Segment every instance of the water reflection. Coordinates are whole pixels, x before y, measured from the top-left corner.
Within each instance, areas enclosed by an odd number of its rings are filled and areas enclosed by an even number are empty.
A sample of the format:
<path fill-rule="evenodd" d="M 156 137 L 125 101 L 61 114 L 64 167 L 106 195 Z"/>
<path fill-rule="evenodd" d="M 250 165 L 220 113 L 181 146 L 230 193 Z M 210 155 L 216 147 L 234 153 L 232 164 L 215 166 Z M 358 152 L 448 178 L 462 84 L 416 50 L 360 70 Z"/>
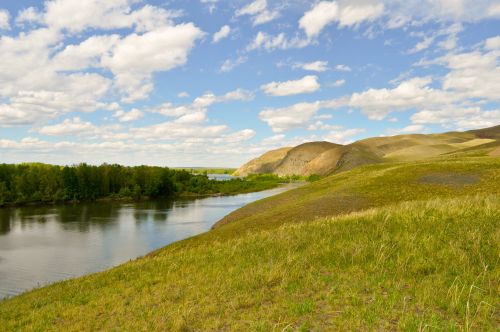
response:
<path fill-rule="evenodd" d="M 207 231 L 218 220 L 232 211 L 255 200 L 272 195 L 287 189 L 281 188 L 264 192 L 233 196 L 188 200 L 169 200 L 128 203 L 113 202 L 56 206 L 32 206 L 17 208 L 0 209 L 0 298 L 14 295 L 26 290 L 49 283 L 106 269 L 142 255 L 173 242 Z"/>

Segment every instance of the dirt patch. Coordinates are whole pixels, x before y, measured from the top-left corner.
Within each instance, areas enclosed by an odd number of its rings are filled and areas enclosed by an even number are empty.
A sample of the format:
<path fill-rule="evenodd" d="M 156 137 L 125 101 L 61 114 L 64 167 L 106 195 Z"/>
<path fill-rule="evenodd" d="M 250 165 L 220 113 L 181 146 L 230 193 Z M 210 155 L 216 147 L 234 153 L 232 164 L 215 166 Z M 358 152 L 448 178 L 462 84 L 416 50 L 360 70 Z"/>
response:
<path fill-rule="evenodd" d="M 456 186 L 471 185 L 476 184 L 480 181 L 480 177 L 477 175 L 466 174 L 452 173 L 435 173 L 429 174 L 423 176 L 419 178 L 418 182 L 425 184 L 436 184 L 441 185 Z"/>

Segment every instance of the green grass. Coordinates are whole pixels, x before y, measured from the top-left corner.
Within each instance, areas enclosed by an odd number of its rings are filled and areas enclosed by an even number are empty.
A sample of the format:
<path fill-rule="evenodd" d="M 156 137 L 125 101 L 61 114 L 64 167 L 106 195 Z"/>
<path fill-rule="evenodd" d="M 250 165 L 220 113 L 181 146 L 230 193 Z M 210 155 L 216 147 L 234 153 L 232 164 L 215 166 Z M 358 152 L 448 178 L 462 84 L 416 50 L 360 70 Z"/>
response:
<path fill-rule="evenodd" d="M 38 289 L 0 303 L 0 330 L 44 331 L 49 330 L 163 330 L 186 331 L 194 330 L 265 331 L 326 330 L 398 330 L 413 331 L 434 330 L 457 331 L 498 330 L 500 323 L 500 270 L 499 266 L 500 240 L 500 159 L 483 157 L 451 157 L 430 162 L 367 166 L 320 180 L 289 192 L 251 204 L 227 217 L 223 225 L 208 233 L 171 245 L 143 258 L 104 272 Z M 426 176 L 450 178 L 450 174 L 478 180 L 454 183 L 447 181 L 432 183 L 420 180 Z"/>

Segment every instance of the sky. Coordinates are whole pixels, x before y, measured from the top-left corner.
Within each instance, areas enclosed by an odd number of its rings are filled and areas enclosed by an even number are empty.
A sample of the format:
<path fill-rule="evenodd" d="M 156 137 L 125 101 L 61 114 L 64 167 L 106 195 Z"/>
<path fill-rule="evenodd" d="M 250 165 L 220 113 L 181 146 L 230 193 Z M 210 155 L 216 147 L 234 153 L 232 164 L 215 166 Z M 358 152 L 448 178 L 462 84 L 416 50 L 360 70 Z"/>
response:
<path fill-rule="evenodd" d="M 415 133 L 430 133 L 487 127 L 500 124 L 500 2 L 492 0 L 347 0 L 329 1 L 269 0 L 50 0 L 0 0 L 0 163 L 41 162 L 54 164 L 109 163 L 179 167 L 235 167 L 271 149 L 322 140 L 344 144 L 368 137 Z"/>

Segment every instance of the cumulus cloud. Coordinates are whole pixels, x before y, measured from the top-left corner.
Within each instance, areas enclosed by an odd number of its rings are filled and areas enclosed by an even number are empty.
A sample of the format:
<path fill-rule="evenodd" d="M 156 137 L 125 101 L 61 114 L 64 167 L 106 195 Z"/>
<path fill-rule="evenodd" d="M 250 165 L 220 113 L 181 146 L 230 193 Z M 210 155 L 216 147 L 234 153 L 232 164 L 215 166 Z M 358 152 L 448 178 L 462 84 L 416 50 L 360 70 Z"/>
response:
<path fill-rule="evenodd" d="M 39 23 L 43 22 L 43 15 L 34 7 L 28 7 L 28 8 L 21 10 L 18 14 L 15 20 L 17 25 L 21 25 L 25 23 Z"/>
<path fill-rule="evenodd" d="M 143 117 L 144 113 L 138 109 L 135 108 L 127 112 L 123 110 L 119 110 L 114 113 L 113 117 L 114 117 L 118 118 L 120 122 L 128 122 L 135 121 Z"/>
<path fill-rule="evenodd" d="M 392 18 L 399 17 L 403 22 L 399 26 L 405 24 L 422 23 L 431 21 L 452 22 L 473 22 L 490 17 L 495 16 L 495 8 L 499 8 L 495 0 L 409 0 L 398 2 L 387 2 L 387 10 Z"/>
<path fill-rule="evenodd" d="M 500 124 L 500 110 L 483 110 L 477 106 L 475 107 L 464 108 L 456 107 L 449 107 L 437 110 L 427 110 L 425 109 L 415 113 L 411 117 L 412 122 L 417 125 L 430 124 L 439 124 L 447 128 L 451 127 L 463 130 L 468 129 L 482 128 L 494 126 Z"/>
<path fill-rule="evenodd" d="M 365 130 L 361 128 L 355 128 L 351 129 L 340 129 L 331 131 L 331 132 L 324 136 L 324 139 L 331 142 L 339 144 L 348 144 L 352 142 L 353 142 L 353 137 L 360 134 L 364 132 Z"/>
<path fill-rule="evenodd" d="M 498 36 L 492 37 L 487 39 L 484 44 L 485 44 L 485 48 L 488 50 L 500 50 L 500 35 Z"/>
<path fill-rule="evenodd" d="M 318 77 L 313 75 L 308 75 L 298 80 L 291 80 L 283 82 L 272 82 L 265 84 L 261 86 L 261 90 L 268 95 L 275 96 L 286 96 L 307 93 L 311 93 L 319 90 L 320 86 L 318 81 Z"/>
<path fill-rule="evenodd" d="M 246 50 L 249 51 L 260 49 L 264 49 L 270 51 L 277 49 L 281 49 L 302 48 L 308 46 L 310 43 L 310 41 L 306 39 L 302 39 L 295 37 L 290 39 L 286 37 L 284 33 L 279 34 L 274 36 L 261 31 L 259 31 L 251 43 L 247 46 Z"/>
<path fill-rule="evenodd" d="M 110 105 L 103 101 L 113 93 L 119 92 L 127 103 L 147 97 L 154 87 L 152 77 L 155 72 L 166 71 L 185 64 L 189 53 L 197 40 L 203 36 L 203 32 L 192 23 L 174 24 L 173 20 L 178 14 L 158 7 L 147 5 L 131 10 L 132 0 L 93 1 L 84 3 L 72 0 L 47 1 L 43 11 L 31 7 L 20 11 L 16 19 L 16 24 L 35 23 L 17 36 L 0 36 L 0 53 L 2 57 L 0 64 L 0 119 L 1 125 L 11 125 L 41 123 L 70 112 L 90 112 L 109 109 Z M 82 36 L 82 31 L 97 32 L 76 44 L 70 42 L 75 35 Z M 99 29 L 118 29 L 130 29 L 121 35 L 104 33 Z M 77 16 L 71 14 L 78 10 Z"/>
<path fill-rule="evenodd" d="M 6 30 L 10 29 L 10 15 L 8 11 L 4 10 L 0 10 L 0 30 Z"/>
<path fill-rule="evenodd" d="M 289 107 L 281 108 L 269 108 L 264 110 L 259 113 L 259 118 L 270 126 L 275 133 L 279 133 L 296 128 L 303 127 L 314 115 L 321 107 L 320 103 L 316 102 L 314 103 L 301 103 L 295 104 Z"/>
<path fill-rule="evenodd" d="M 302 68 L 303 70 L 319 72 L 323 72 L 328 70 L 329 69 L 328 65 L 328 61 L 313 61 L 315 62 L 303 63 L 298 63 L 293 65 L 294 68 Z"/>
<path fill-rule="evenodd" d="M 345 84 L 345 79 L 340 79 L 335 81 L 330 85 L 333 87 L 339 87 Z"/>
<path fill-rule="evenodd" d="M 228 37 L 231 31 L 231 29 L 229 25 L 225 25 L 221 27 L 220 30 L 215 33 L 214 34 L 212 40 L 213 43 L 217 43 L 221 40 Z"/>
<path fill-rule="evenodd" d="M 47 126 L 41 127 L 38 132 L 45 135 L 56 136 L 65 136 L 87 134 L 93 134 L 97 131 L 97 127 L 90 122 L 82 121 L 79 117 L 75 117 L 71 119 L 67 119 L 62 122 L 58 124 Z"/>
<path fill-rule="evenodd" d="M 252 2 L 241 8 L 236 11 L 235 16 L 237 17 L 241 16 L 248 15 L 252 17 L 252 21 L 254 26 L 266 23 L 271 21 L 279 17 L 280 15 L 278 10 L 269 10 L 268 7 L 267 0 L 256 0 Z"/>
<path fill-rule="evenodd" d="M 383 89 L 374 89 L 372 88 L 360 93 L 355 93 L 345 100 L 344 105 L 351 107 L 359 108 L 371 119 L 381 120 L 393 111 L 404 110 L 431 104 L 441 103 L 451 100 L 444 92 L 432 89 L 428 86 L 433 80 L 429 77 L 417 77 L 403 82 L 393 89 L 381 88 Z"/>
<path fill-rule="evenodd" d="M 248 101 L 254 98 L 253 92 L 242 89 L 236 89 L 221 95 L 216 95 L 211 92 L 208 92 L 194 99 L 190 104 L 174 105 L 168 102 L 156 107 L 149 109 L 148 112 L 160 114 L 170 117 L 181 117 L 185 115 L 202 112 L 206 114 L 207 108 L 215 104 L 234 101 Z"/>
<path fill-rule="evenodd" d="M 409 125 L 400 129 L 395 130 L 391 130 L 389 131 L 392 135 L 401 134 L 417 133 L 421 133 L 425 130 L 425 126 L 424 126 L 420 124 L 411 124 L 413 125 Z"/>
<path fill-rule="evenodd" d="M 299 22 L 299 25 L 304 31 L 309 38 L 317 37 L 325 27 L 333 23 L 337 22 L 340 27 L 349 27 L 356 26 L 367 21 L 372 21 L 381 16 L 384 11 L 384 5 L 381 3 L 352 3 L 346 2 L 341 3 L 329 1 L 322 1 L 317 3 L 308 11 L 303 15 Z"/>
<path fill-rule="evenodd" d="M 187 57 L 190 51 L 194 46 L 195 41 L 203 36 L 203 32 L 192 23 L 187 23 L 174 26 L 168 26 L 153 30 L 143 34 L 131 34 L 120 40 L 109 55 L 104 55 L 101 61 L 102 66 L 109 69 L 115 76 L 117 86 L 128 94 L 123 101 L 130 102 L 146 98 L 153 88 L 151 78 L 152 72 L 162 71 L 166 71 L 184 64 L 187 62 Z"/>
<path fill-rule="evenodd" d="M 146 5 L 139 9 L 132 11 L 131 6 L 134 0 L 96 0 L 90 1 L 68 0 L 53 0 L 45 2 L 45 12 L 43 15 L 43 22 L 50 27 L 61 30 L 65 30 L 71 33 L 77 33 L 90 28 L 95 29 L 111 29 L 130 28 L 134 27 L 138 32 L 147 31 L 166 25 L 170 25 L 172 21 L 178 14 L 156 6 Z M 78 16 L 73 14 L 78 12 Z"/>
<path fill-rule="evenodd" d="M 430 33 L 424 33 L 420 32 L 410 34 L 413 36 L 421 37 L 423 39 L 416 44 L 413 48 L 407 51 L 408 54 L 418 53 L 419 52 L 428 49 L 437 39 L 445 37 L 438 45 L 443 49 L 450 50 L 454 49 L 457 45 L 458 35 L 463 29 L 462 23 L 454 23 L 446 27 L 439 29 Z"/>

